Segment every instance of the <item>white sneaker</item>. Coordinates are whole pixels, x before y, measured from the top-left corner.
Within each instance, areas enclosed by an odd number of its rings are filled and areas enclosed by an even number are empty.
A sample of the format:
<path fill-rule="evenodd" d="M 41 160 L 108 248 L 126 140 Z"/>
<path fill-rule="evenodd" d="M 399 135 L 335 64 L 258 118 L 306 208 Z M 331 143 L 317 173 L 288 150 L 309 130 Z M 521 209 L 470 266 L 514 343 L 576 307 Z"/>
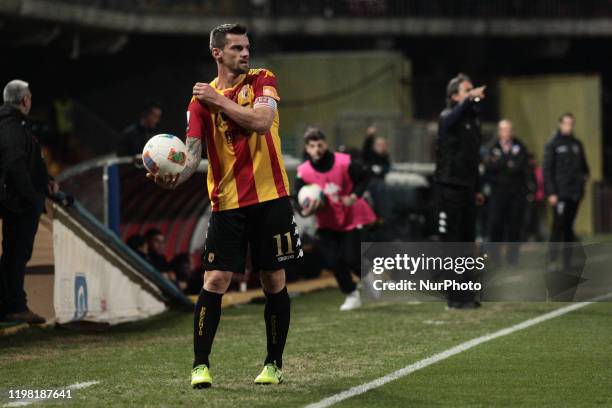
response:
<path fill-rule="evenodd" d="M 359 291 L 357 289 L 354 291 L 345 297 L 346 298 L 344 302 L 340 307 L 340 311 L 347 311 L 355 309 L 360 308 L 362 304 Z"/>

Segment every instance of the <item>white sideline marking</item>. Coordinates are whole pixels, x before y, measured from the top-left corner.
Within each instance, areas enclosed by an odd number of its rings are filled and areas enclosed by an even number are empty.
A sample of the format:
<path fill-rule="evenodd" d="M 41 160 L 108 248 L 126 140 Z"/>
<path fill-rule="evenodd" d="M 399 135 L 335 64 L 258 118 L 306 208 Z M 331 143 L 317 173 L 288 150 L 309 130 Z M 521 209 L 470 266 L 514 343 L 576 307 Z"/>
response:
<path fill-rule="evenodd" d="M 539 316 L 500 330 L 465 342 L 444 351 L 400 369 L 396 371 L 374 380 L 351 388 L 326 398 L 318 402 L 307 405 L 305 408 L 325 408 L 352 397 L 359 395 L 417 371 L 489 341 L 530 327 L 589 305 L 596 301 L 608 298 L 611 294 L 607 294 L 593 299 L 589 301 L 576 303 L 557 309 Z"/>
<path fill-rule="evenodd" d="M 5 404 L 1 407 L 17 407 L 26 406 L 35 403 L 49 401 L 57 401 L 61 399 L 46 398 L 44 399 L 21 399 L 13 401 Z M 89 382 L 77 383 L 73 384 L 66 387 L 52 388 L 50 389 L 59 390 L 76 390 L 85 388 L 99 383 L 99 381 L 87 381 Z"/>

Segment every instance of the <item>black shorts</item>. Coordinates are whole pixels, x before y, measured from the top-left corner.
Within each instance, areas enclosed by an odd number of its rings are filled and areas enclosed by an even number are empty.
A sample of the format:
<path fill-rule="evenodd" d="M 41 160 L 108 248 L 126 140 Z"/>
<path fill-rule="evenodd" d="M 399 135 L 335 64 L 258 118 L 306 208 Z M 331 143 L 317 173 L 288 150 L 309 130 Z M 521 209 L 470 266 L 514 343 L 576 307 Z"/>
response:
<path fill-rule="evenodd" d="M 213 212 L 210 218 L 203 258 L 203 265 L 205 270 L 217 270 L 244 273 L 248 248 L 249 248 L 254 272 L 262 270 L 269 271 L 281 269 L 299 259 L 304 258 L 298 228 L 295 222 L 289 196 L 237 209 Z"/>

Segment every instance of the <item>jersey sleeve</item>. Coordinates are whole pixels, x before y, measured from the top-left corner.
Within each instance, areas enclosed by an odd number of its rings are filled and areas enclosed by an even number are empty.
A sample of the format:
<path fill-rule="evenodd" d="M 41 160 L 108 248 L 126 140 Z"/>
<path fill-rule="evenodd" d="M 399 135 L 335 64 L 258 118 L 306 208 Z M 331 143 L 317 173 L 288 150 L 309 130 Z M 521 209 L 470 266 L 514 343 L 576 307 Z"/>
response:
<path fill-rule="evenodd" d="M 257 80 L 255 82 L 253 87 L 254 95 L 255 99 L 262 97 L 270 97 L 278 102 L 280 99 L 277 89 L 277 81 L 275 76 L 270 70 L 262 69 L 258 76 Z"/>
<path fill-rule="evenodd" d="M 202 139 L 204 138 L 209 127 L 210 115 L 207 109 L 194 97 L 193 97 L 189 104 L 187 112 L 187 127 L 186 136 Z"/>

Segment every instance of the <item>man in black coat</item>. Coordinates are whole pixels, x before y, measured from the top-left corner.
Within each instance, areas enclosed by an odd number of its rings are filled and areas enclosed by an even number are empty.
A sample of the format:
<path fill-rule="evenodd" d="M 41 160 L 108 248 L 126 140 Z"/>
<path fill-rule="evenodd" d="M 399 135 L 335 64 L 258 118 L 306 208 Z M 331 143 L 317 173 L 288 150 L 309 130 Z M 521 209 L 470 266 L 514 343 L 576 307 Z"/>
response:
<path fill-rule="evenodd" d="M 40 215 L 43 211 L 46 193 L 57 192 L 57 184 L 50 179 L 42 156 L 40 146 L 30 129 L 27 119 L 31 106 L 32 97 L 28 83 L 20 80 L 12 80 L 5 86 L 3 93 L 4 104 L 0 108 L 0 213 L 3 219 L 2 230 L 3 239 L 2 246 L 2 256 L 0 262 L 0 318 L 5 321 L 22 321 L 33 324 L 44 323 L 44 319 L 29 310 L 24 289 L 25 267 L 31 256 Z"/>
<path fill-rule="evenodd" d="M 442 242 L 462 242 L 471 243 L 475 242 L 476 204 L 482 204 L 484 198 L 479 189 L 479 171 L 481 134 L 477 108 L 478 104 L 484 97 L 485 86 L 474 88 L 469 77 L 460 74 L 448 82 L 447 89 L 447 108 L 441 112 L 436 143 L 436 169 L 434 174 L 435 188 L 437 200 L 437 231 Z M 453 308 L 471 308 L 480 306 L 469 292 L 448 292 L 448 307 Z M 454 280 L 469 279 L 465 274 L 452 276 Z M 467 245 L 464 251 L 470 251 Z"/>
<path fill-rule="evenodd" d="M 158 127 L 162 114 L 162 109 L 160 103 L 152 101 L 146 101 L 140 118 L 138 122 L 132 124 L 125 129 L 117 147 L 117 156 L 129 156 L 140 155 L 149 139 L 158 133 Z"/>
<path fill-rule="evenodd" d="M 559 120 L 559 127 L 545 147 L 543 168 L 544 176 L 545 190 L 549 203 L 554 209 L 553 225 L 550 239 L 551 243 L 562 242 L 572 242 L 576 240 L 573 228 L 579 205 L 584 193 L 585 183 L 589 175 L 589 169 L 582 143 L 574 136 L 575 118 L 572 113 L 564 113 Z M 549 259 L 555 269 L 559 250 L 559 245 L 552 244 L 550 248 Z M 568 269 L 571 259 L 571 246 L 566 246 L 563 258 L 563 267 Z"/>
<path fill-rule="evenodd" d="M 491 181 L 492 192 L 489 207 L 489 233 L 491 242 L 519 242 L 523 220 L 526 197 L 526 190 L 528 171 L 528 153 L 526 147 L 514 135 L 512 123 L 505 119 L 498 122 L 498 138 L 489 147 L 484 161 L 487 173 Z M 509 265 L 516 265 L 518 261 L 518 243 L 507 247 L 506 258 Z M 499 248 L 493 247 L 491 253 L 494 262 L 500 264 Z"/>

